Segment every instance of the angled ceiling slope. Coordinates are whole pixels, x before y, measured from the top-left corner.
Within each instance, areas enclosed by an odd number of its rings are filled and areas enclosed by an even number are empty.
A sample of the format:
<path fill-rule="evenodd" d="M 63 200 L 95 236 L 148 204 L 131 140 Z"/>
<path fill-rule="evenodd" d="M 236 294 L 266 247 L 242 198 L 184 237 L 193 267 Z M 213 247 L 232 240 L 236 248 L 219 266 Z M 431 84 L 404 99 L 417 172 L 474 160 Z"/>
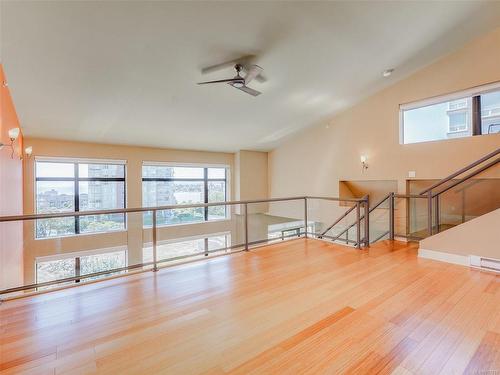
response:
<path fill-rule="evenodd" d="M 473 38 L 499 25 L 500 3 L 492 2 L 329 2 L 317 3 L 233 2 L 94 2 L 2 1 L 1 6 L 1 30 L 2 60 L 26 135 L 31 136 L 96 142 L 221 151 L 235 151 L 241 149 L 270 150 L 288 136 L 350 106 L 364 96 L 375 92 L 457 48 Z M 226 85 L 197 86 L 195 82 L 225 78 L 235 72 L 230 68 L 202 75 L 201 68 L 249 54 L 257 56 L 256 63 L 265 69 L 266 82 L 252 82 L 252 87 L 264 94 L 253 97 Z M 391 66 L 397 69 L 390 78 L 383 78 L 380 73 Z"/>

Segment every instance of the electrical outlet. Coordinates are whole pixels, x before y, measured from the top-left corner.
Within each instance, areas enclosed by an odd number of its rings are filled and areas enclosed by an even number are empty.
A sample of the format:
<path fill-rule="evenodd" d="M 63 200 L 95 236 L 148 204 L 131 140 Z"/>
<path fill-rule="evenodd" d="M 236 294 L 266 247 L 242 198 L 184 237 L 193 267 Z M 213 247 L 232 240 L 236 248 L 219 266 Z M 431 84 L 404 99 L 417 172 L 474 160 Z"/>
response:
<path fill-rule="evenodd" d="M 408 177 L 411 178 L 415 178 L 416 176 L 416 171 L 409 171 L 408 173 Z"/>

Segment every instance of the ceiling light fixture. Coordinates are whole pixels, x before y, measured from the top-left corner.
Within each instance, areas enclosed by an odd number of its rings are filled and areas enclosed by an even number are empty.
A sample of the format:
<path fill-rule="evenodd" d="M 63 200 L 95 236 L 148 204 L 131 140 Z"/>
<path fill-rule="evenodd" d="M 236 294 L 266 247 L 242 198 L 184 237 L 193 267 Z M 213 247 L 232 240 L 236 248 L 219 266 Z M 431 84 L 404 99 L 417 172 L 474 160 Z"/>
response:
<path fill-rule="evenodd" d="M 394 68 L 390 68 L 392 69 L 388 69 L 384 71 L 383 71 L 382 75 L 384 76 L 382 77 L 387 77 L 391 76 L 394 71 Z"/>

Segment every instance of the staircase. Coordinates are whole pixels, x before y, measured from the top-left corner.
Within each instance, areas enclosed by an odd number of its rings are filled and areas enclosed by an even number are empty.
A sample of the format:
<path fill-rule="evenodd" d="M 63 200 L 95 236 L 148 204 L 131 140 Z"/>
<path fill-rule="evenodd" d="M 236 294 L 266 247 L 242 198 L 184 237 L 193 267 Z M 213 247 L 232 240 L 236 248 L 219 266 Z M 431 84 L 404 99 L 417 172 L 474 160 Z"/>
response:
<path fill-rule="evenodd" d="M 369 202 L 368 220 L 365 219 L 365 212 L 360 217 L 362 223 L 358 230 L 366 235 L 359 241 L 364 245 L 385 239 L 403 238 L 409 240 L 420 240 L 450 229 L 500 208 L 500 169 L 497 165 L 500 161 L 500 147 L 494 151 L 471 163 L 446 177 L 415 193 L 404 194 L 390 193 L 375 204 L 371 204 L 368 196 L 362 198 Z M 360 243 L 352 240 L 357 238 L 358 220 L 352 217 L 356 205 L 347 209 L 337 220 L 323 229 L 318 237 L 341 243 L 349 244 L 359 247 Z M 368 230 L 364 229 L 365 224 L 369 226 Z"/>

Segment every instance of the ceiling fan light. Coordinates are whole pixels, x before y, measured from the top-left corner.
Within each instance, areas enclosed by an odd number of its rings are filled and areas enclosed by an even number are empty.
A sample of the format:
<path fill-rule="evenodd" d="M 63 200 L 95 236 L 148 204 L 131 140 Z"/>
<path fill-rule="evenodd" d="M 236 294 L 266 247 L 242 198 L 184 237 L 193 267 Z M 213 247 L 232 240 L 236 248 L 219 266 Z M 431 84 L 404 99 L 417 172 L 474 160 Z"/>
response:
<path fill-rule="evenodd" d="M 234 82 L 232 85 L 237 88 L 240 88 L 244 86 L 244 83 L 242 82 Z"/>
<path fill-rule="evenodd" d="M 389 68 L 391 69 L 388 69 L 384 71 L 383 70 L 382 76 L 387 78 L 387 77 L 391 76 L 394 71 L 394 68 Z"/>

